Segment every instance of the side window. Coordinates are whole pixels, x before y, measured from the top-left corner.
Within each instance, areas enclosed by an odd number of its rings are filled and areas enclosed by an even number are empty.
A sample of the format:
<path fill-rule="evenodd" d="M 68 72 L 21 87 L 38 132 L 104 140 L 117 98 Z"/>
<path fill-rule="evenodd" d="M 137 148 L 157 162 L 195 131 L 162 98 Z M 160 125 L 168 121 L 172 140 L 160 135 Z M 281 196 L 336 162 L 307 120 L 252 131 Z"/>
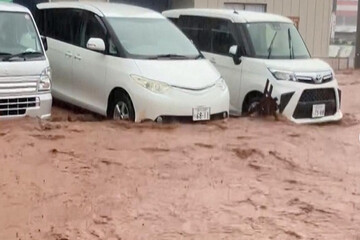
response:
<path fill-rule="evenodd" d="M 71 30 L 72 24 L 70 18 L 71 15 L 69 10 L 67 9 L 53 9 L 49 11 L 50 15 L 46 15 L 52 18 L 52 22 L 49 24 L 53 24 L 51 27 L 51 25 L 47 28 L 50 32 L 52 37 L 53 37 L 58 40 L 68 43 L 72 43 L 71 33 L 70 28 Z"/>
<path fill-rule="evenodd" d="M 46 35 L 45 32 L 45 22 L 44 24 L 45 19 L 45 15 L 44 10 L 36 10 L 34 18 L 35 18 L 35 21 L 38 27 L 38 29 L 41 35 Z"/>
<path fill-rule="evenodd" d="M 80 46 L 81 42 L 81 32 L 85 23 L 85 13 L 83 10 L 73 9 L 71 12 L 71 19 L 72 25 L 71 30 L 72 40 L 72 44 L 77 45 L 75 46 Z"/>
<path fill-rule="evenodd" d="M 106 33 L 105 28 L 101 22 L 100 18 L 94 14 L 89 12 L 85 28 L 84 36 L 82 40 L 81 45 L 82 47 L 86 47 L 87 43 L 88 42 L 90 38 L 99 38 L 103 39 L 106 44 Z"/>
<path fill-rule="evenodd" d="M 117 48 L 115 44 L 111 38 L 109 38 L 109 53 L 110 55 L 114 55 L 114 56 L 118 55 L 118 51 Z"/>
<path fill-rule="evenodd" d="M 188 37 L 188 38 L 192 40 L 196 47 L 200 50 L 209 52 L 211 49 L 211 40 L 210 23 L 209 19 L 205 17 L 189 16 L 181 16 L 178 22 L 178 25 L 182 30 Z"/>
<path fill-rule="evenodd" d="M 231 22 L 227 20 L 219 19 L 213 19 L 212 23 L 211 32 L 212 52 L 218 54 L 225 55 L 229 55 L 229 50 L 231 46 L 236 45 L 237 45 L 237 43 L 231 31 Z"/>
<path fill-rule="evenodd" d="M 79 30 L 82 24 L 82 11 L 74 9 L 49 9 L 45 11 L 45 19 L 43 29 L 43 33 L 48 37 L 65 42 L 71 44 L 79 45 Z"/>
<path fill-rule="evenodd" d="M 55 31 L 54 27 L 58 24 L 55 22 L 54 21 L 55 19 L 53 15 L 55 12 L 54 10 L 48 9 L 46 10 L 42 10 L 43 12 L 43 19 L 44 21 L 43 26 L 43 30 L 42 28 L 43 34 L 47 37 L 48 37 L 56 39 L 55 35 Z"/>

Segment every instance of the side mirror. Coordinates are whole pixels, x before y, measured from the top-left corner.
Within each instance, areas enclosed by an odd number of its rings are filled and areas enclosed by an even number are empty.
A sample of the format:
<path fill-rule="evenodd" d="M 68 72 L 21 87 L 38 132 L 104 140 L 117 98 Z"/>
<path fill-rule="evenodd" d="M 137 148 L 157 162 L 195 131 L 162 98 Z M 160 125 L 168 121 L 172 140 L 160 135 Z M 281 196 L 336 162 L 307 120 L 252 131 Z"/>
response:
<path fill-rule="evenodd" d="M 41 36 L 41 40 L 43 44 L 45 51 L 49 50 L 48 49 L 48 47 L 47 38 L 45 36 Z"/>
<path fill-rule="evenodd" d="M 234 60 L 235 65 L 239 65 L 241 63 L 241 59 L 239 57 L 239 47 L 236 45 L 232 45 L 234 46 L 231 46 L 229 50 L 229 54 L 233 57 L 233 62 Z"/>
<path fill-rule="evenodd" d="M 106 48 L 105 47 L 105 43 L 102 39 L 98 38 L 90 38 L 87 43 L 87 46 L 86 46 L 88 49 L 100 52 L 104 52 Z"/>
<path fill-rule="evenodd" d="M 233 56 L 238 54 L 238 46 L 236 45 L 232 45 L 234 46 L 231 46 L 229 51 L 230 55 L 232 55 Z"/>

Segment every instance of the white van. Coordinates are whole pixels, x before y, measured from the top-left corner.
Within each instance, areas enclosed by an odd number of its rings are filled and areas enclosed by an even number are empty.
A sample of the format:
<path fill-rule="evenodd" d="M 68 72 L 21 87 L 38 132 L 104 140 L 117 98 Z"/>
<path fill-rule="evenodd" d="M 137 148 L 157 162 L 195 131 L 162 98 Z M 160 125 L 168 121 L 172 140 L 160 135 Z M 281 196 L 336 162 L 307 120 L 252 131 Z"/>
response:
<path fill-rule="evenodd" d="M 196 48 L 180 30 L 162 15 L 153 11 L 138 7 L 121 4 L 94 2 L 61 2 L 57 3 L 43 3 L 38 5 L 39 12 L 38 23 L 41 33 L 48 37 L 48 55 L 53 69 L 53 96 L 61 100 L 112 118 L 140 122 L 146 119 L 160 121 L 168 117 L 185 117 L 195 121 L 209 120 L 214 117 L 227 117 L 229 110 L 229 92 L 225 82 L 216 69 Z"/>
<path fill-rule="evenodd" d="M 195 44 L 220 72 L 226 81 L 230 91 L 230 113 L 236 115 L 249 112 L 256 106 L 264 92 L 267 79 L 273 87 L 273 97 L 277 99 L 280 113 L 296 123 L 314 123 L 339 120 L 343 117 L 340 108 L 341 94 L 333 71 L 328 64 L 318 59 L 312 59 L 302 38 L 291 20 L 281 16 L 270 14 L 242 11 L 200 9 L 169 10 L 162 14 L 173 21 Z"/>
<path fill-rule="evenodd" d="M 0 119 L 16 118 L 26 116 L 37 117 L 43 119 L 51 117 L 52 98 L 51 93 L 51 77 L 49 63 L 45 53 L 46 43 L 46 38 L 41 39 L 31 14 L 29 10 L 21 6 L 10 3 L 0 3 Z M 43 45 L 42 39 L 44 41 L 45 49 Z"/>

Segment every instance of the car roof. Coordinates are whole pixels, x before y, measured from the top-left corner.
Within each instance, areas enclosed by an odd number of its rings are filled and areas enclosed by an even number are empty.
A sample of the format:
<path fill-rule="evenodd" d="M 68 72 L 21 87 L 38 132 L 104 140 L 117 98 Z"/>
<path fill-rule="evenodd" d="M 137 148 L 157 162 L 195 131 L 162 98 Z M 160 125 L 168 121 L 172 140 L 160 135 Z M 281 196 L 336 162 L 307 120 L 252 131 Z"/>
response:
<path fill-rule="evenodd" d="M 167 17 L 179 18 L 181 14 L 182 15 L 198 16 L 218 18 L 222 18 L 232 20 L 230 21 L 238 23 L 261 22 L 279 22 L 294 23 L 290 19 L 282 16 L 273 14 L 248 11 L 241 11 L 225 9 L 179 9 L 175 10 L 169 10 L 162 13 Z"/>
<path fill-rule="evenodd" d="M 38 9 L 68 8 L 82 9 L 85 10 L 90 11 L 102 17 L 122 17 L 127 18 L 125 17 L 138 18 L 165 18 L 161 14 L 154 11 L 148 9 L 130 5 L 125 4 L 102 2 L 57 2 L 53 3 L 41 3 L 37 5 Z"/>
<path fill-rule="evenodd" d="M 13 12 L 17 12 L 30 13 L 29 9 L 27 9 L 27 8 L 17 4 L 5 2 L 0 2 L 0 11 Z"/>

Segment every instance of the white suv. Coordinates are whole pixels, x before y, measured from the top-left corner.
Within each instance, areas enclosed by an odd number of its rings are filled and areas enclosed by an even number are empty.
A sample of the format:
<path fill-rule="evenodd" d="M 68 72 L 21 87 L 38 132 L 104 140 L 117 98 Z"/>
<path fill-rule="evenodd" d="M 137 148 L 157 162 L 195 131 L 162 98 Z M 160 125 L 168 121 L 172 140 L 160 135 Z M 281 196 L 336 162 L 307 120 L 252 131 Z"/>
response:
<path fill-rule="evenodd" d="M 89 3 L 75 2 L 64 2 L 60 3 L 43 3 L 38 5 L 39 10 L 38 23 L 43 35 L 48 37 L 49 50 L 48 54 L 53 70 L 53 93 L 54 97 L 103 115 L 116 119 L 123 119 L 139 122 L 143 120 L 162 120 L 167 117 L 185 117 L 197 121 L 208 120 L 214 117 L 227 117 L 229 109 L 229 94 L 227 86 L 214 66 L 207 60 L 202 55 L 180 30 L 162 15 L 153 11 L 138 7 L 121 4 L 94 2 Z"/>
<path fill-rule="evenodd" d="M 51 77 L 49 63 L 45 53 L 46 43 L 46 38 L 41 39 L 31 14 L 29 10 L 21 6 L 10 3 L 0 3 L 0 119 L 6 119 L 27 116 L 37 117 L 42 119 L 51 117 L 52 98 L 51 93 Z M 41 40 L 44 41 L 45 49 Z"/>
<path fill-rule="evenodd" d="M 314 123 L 339 120 L 343 117 L 340 108 L 341 94 L 333 71 L 328 64 L 318 59 L 312 59 L 302 38 L 291 20 L 281 16 L 270 14 L 242 11 L 202 9 L 167 10 L 163 14 L 173 21 L 195 44 L 211 62 L 215 65 L 226 81 L 230 91 L 230 111 L 234 116 L 251 111 L 256 106 L 263 95 L 268 79 L 273 88 L 273 99 L 277 98 L 280 113 L 296 123 Z"/>

